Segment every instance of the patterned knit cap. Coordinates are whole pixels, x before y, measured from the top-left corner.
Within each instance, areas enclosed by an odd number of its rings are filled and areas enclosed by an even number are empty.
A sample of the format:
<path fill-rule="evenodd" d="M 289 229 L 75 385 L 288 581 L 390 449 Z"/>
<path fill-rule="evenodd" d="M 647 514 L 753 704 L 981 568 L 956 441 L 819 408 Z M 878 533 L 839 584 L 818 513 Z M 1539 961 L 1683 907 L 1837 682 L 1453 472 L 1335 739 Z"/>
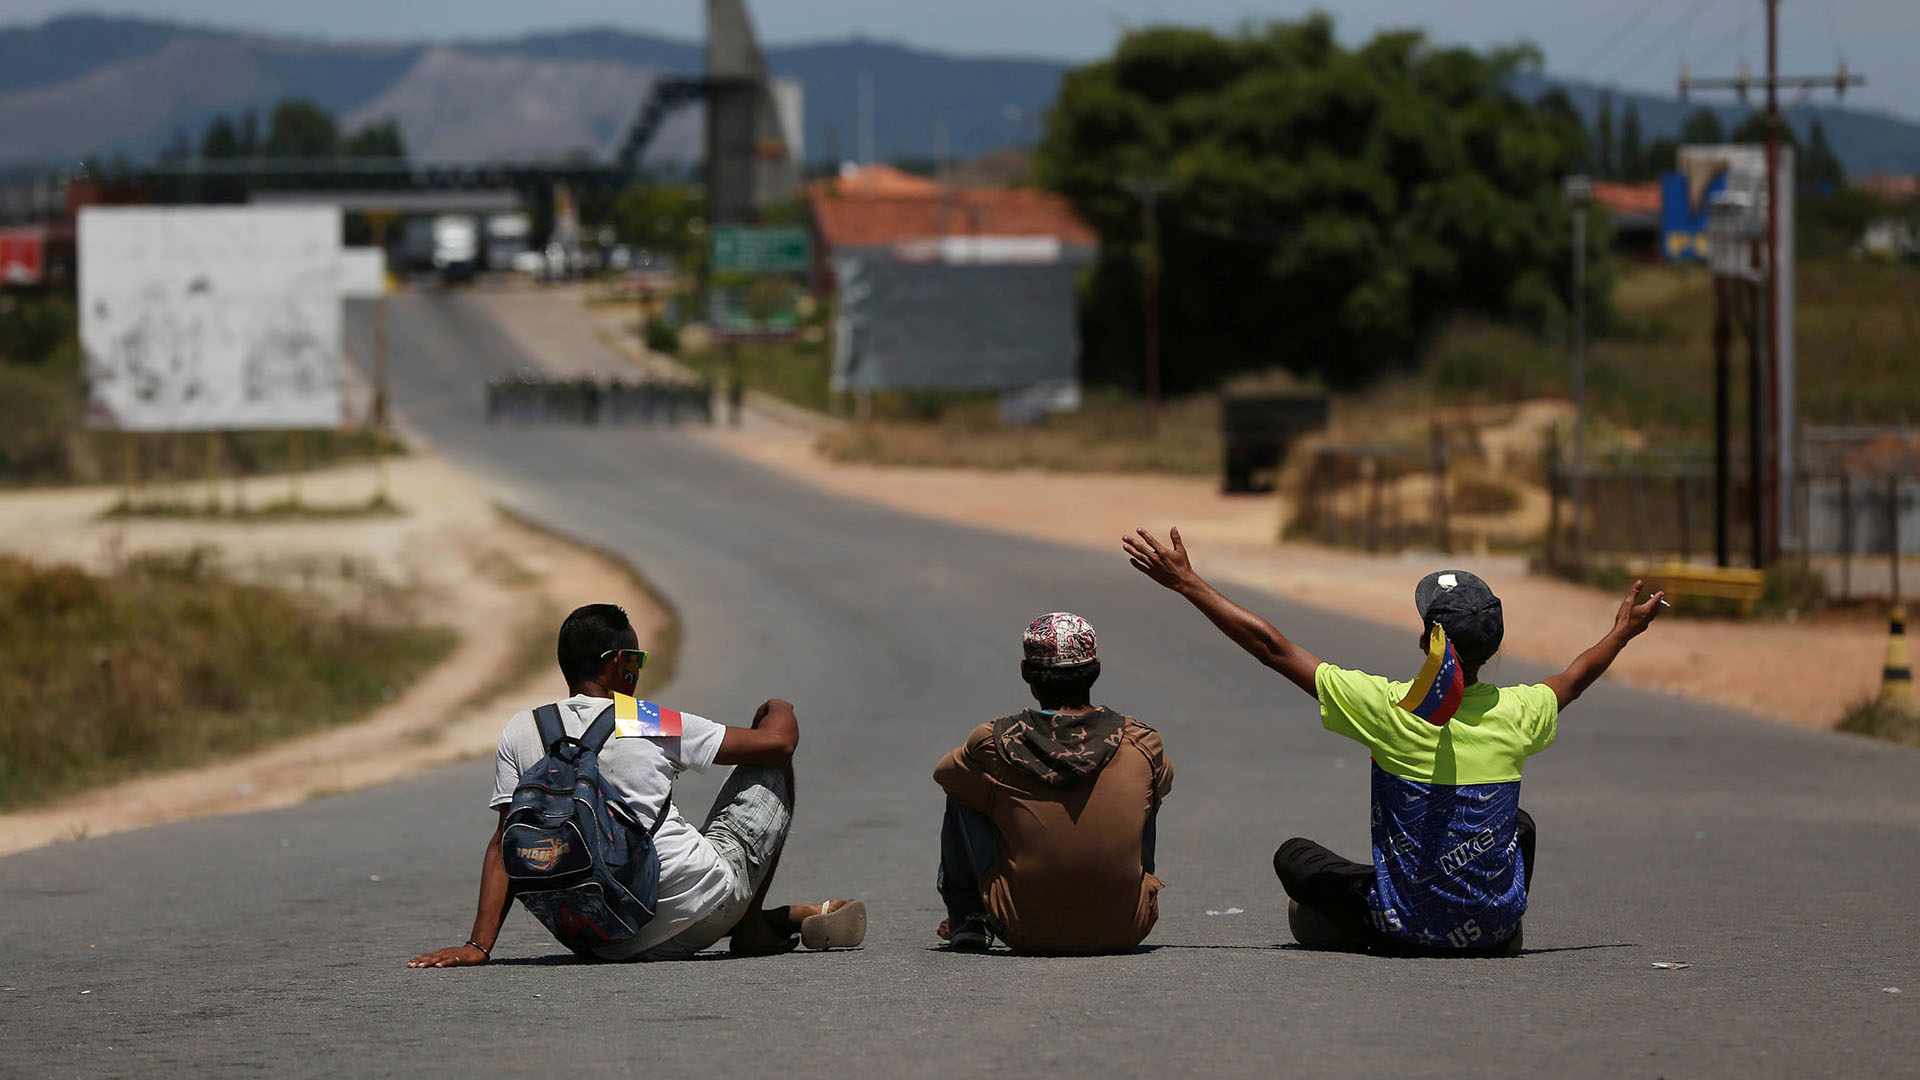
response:
<path fill-rule="evenodd" d="M 1098 660 L 1094 628 L 1083 618 L 1068 612 L 1053 612 L 1042 616 L 1032 622 L 1024 633 L 1024 656 L 1033 667 L 1050 669 L 1076 667 Z"/>

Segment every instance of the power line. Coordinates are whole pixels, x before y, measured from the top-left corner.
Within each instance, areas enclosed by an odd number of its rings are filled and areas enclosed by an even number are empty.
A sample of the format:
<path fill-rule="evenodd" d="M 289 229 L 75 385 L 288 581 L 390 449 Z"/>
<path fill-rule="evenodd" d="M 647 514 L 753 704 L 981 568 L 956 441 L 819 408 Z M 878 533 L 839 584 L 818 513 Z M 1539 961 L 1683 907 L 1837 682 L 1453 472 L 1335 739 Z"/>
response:
<path fill-rule="evenodd" d="M 1701 12 L 1716 0 L 1696 0 L 1665 31 L 1655 37 L 1628 61 L 1615 69 L 1605 82 L 1616 82 L 1621 75 L 1635 68 L 1650 55 L 1664 45 L 1670 45 L 1675 35 L 1684 32 Z"/>
<path fill-rule="evenodd" d="M 1724 58 L 1730 46 L 1738 45 L 1751 29 L 1759 15 L 1759 8 L 1749 8 L 1747 16 L 1742 19 L 1733 33 L 1720 39 L 1710 47 L 1708 52 L 1702 54 L 1700 61 L 1702 67 L 1711 67 Z"/>
<path fill-rule="evenodd" d="M 1582 75 L 1590 74 L 1593 66 L 1602 56 L 1609 52 L 1642 24 L 1646 15 L 1663 0 L 1645 0 L 1641 7 L 1623 24 L 1601 42 L 1586 59 L 1572 70 Z"/>

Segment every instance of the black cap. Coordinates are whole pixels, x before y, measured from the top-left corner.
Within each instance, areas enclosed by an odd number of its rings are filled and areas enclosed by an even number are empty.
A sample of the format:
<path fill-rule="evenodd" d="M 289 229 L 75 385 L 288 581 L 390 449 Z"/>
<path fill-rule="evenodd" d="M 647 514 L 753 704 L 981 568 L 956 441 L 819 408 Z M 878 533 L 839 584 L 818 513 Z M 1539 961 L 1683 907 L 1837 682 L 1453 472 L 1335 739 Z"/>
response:
<path fill-rule="evenodd" d="M 1498 650 L 1504 635 L 1504 622 L 1501 602 L 1484 580 L 1469 572 L 1456 570 L 1430 572 L 1415 587 L 1416 606 L 1424 625 L 1439 623 L 1463 660 L 1474 662 L 1486 660 Z"/>

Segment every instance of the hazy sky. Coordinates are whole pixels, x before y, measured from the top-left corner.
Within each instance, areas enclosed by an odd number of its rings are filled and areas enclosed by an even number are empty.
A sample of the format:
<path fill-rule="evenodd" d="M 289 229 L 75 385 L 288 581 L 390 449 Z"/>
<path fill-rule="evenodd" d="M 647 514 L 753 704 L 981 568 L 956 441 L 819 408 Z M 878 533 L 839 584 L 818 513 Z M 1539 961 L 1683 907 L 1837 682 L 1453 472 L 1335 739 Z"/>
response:
<path fill-rule="evenodd" d="M 1527 39 L 1544 49 L 1549 72 L 1671 94 L 1683 57 L 1699 75 L 1732 75 L 1743 57 L 1757 70 L 1764 66 L 1763 0 L 1355 0 L 1349 4 L 1183 0 L 748 0 L 763 41 L 780 43 L 863 34 L 952 52 L 1029 55 L 1081 59 L 1103 54 L 1126 27 L 1165 21 L 1231 26 L 1244 20 L 1296 16 L 1317 6 L 1336 12 L 1342 37 L 1350 41 L 1386 27 L 1422 26 L 1441 41 L 1481 46 Z M 699 35 L 704 5 L 692 0 L 310 0 L 298 4 L 275 0 L 6 0 L 0 22 L 17 24 L 77 11 L 112 12 L 339 39 L 436 39 L 483 37 L 606 24 L 687 37 Z M 1920 4 L 1917 0 L 1782 0 L 1780 57 L 1783 74 L 1829 74 L 1841 59 L 1870 78 L 1869 86 L 1849 93 L 1848 102 L 1920 118 Z"/>

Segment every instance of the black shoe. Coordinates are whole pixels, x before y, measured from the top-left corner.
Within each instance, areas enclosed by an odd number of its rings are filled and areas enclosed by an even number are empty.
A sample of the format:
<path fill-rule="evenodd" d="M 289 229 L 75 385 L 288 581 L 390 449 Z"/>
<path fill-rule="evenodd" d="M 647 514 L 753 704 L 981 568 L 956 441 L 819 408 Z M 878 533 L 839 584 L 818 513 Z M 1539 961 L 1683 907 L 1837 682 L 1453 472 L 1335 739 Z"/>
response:
<path fill-rule="evenodd" d="M 992 946 L 993 938 L 986 916 L 982 914 L 971 914 L 962 918 L 959 923 L 951 928 L 948 943 L 951 950 L 959 952 L 984 952 Z"/>

